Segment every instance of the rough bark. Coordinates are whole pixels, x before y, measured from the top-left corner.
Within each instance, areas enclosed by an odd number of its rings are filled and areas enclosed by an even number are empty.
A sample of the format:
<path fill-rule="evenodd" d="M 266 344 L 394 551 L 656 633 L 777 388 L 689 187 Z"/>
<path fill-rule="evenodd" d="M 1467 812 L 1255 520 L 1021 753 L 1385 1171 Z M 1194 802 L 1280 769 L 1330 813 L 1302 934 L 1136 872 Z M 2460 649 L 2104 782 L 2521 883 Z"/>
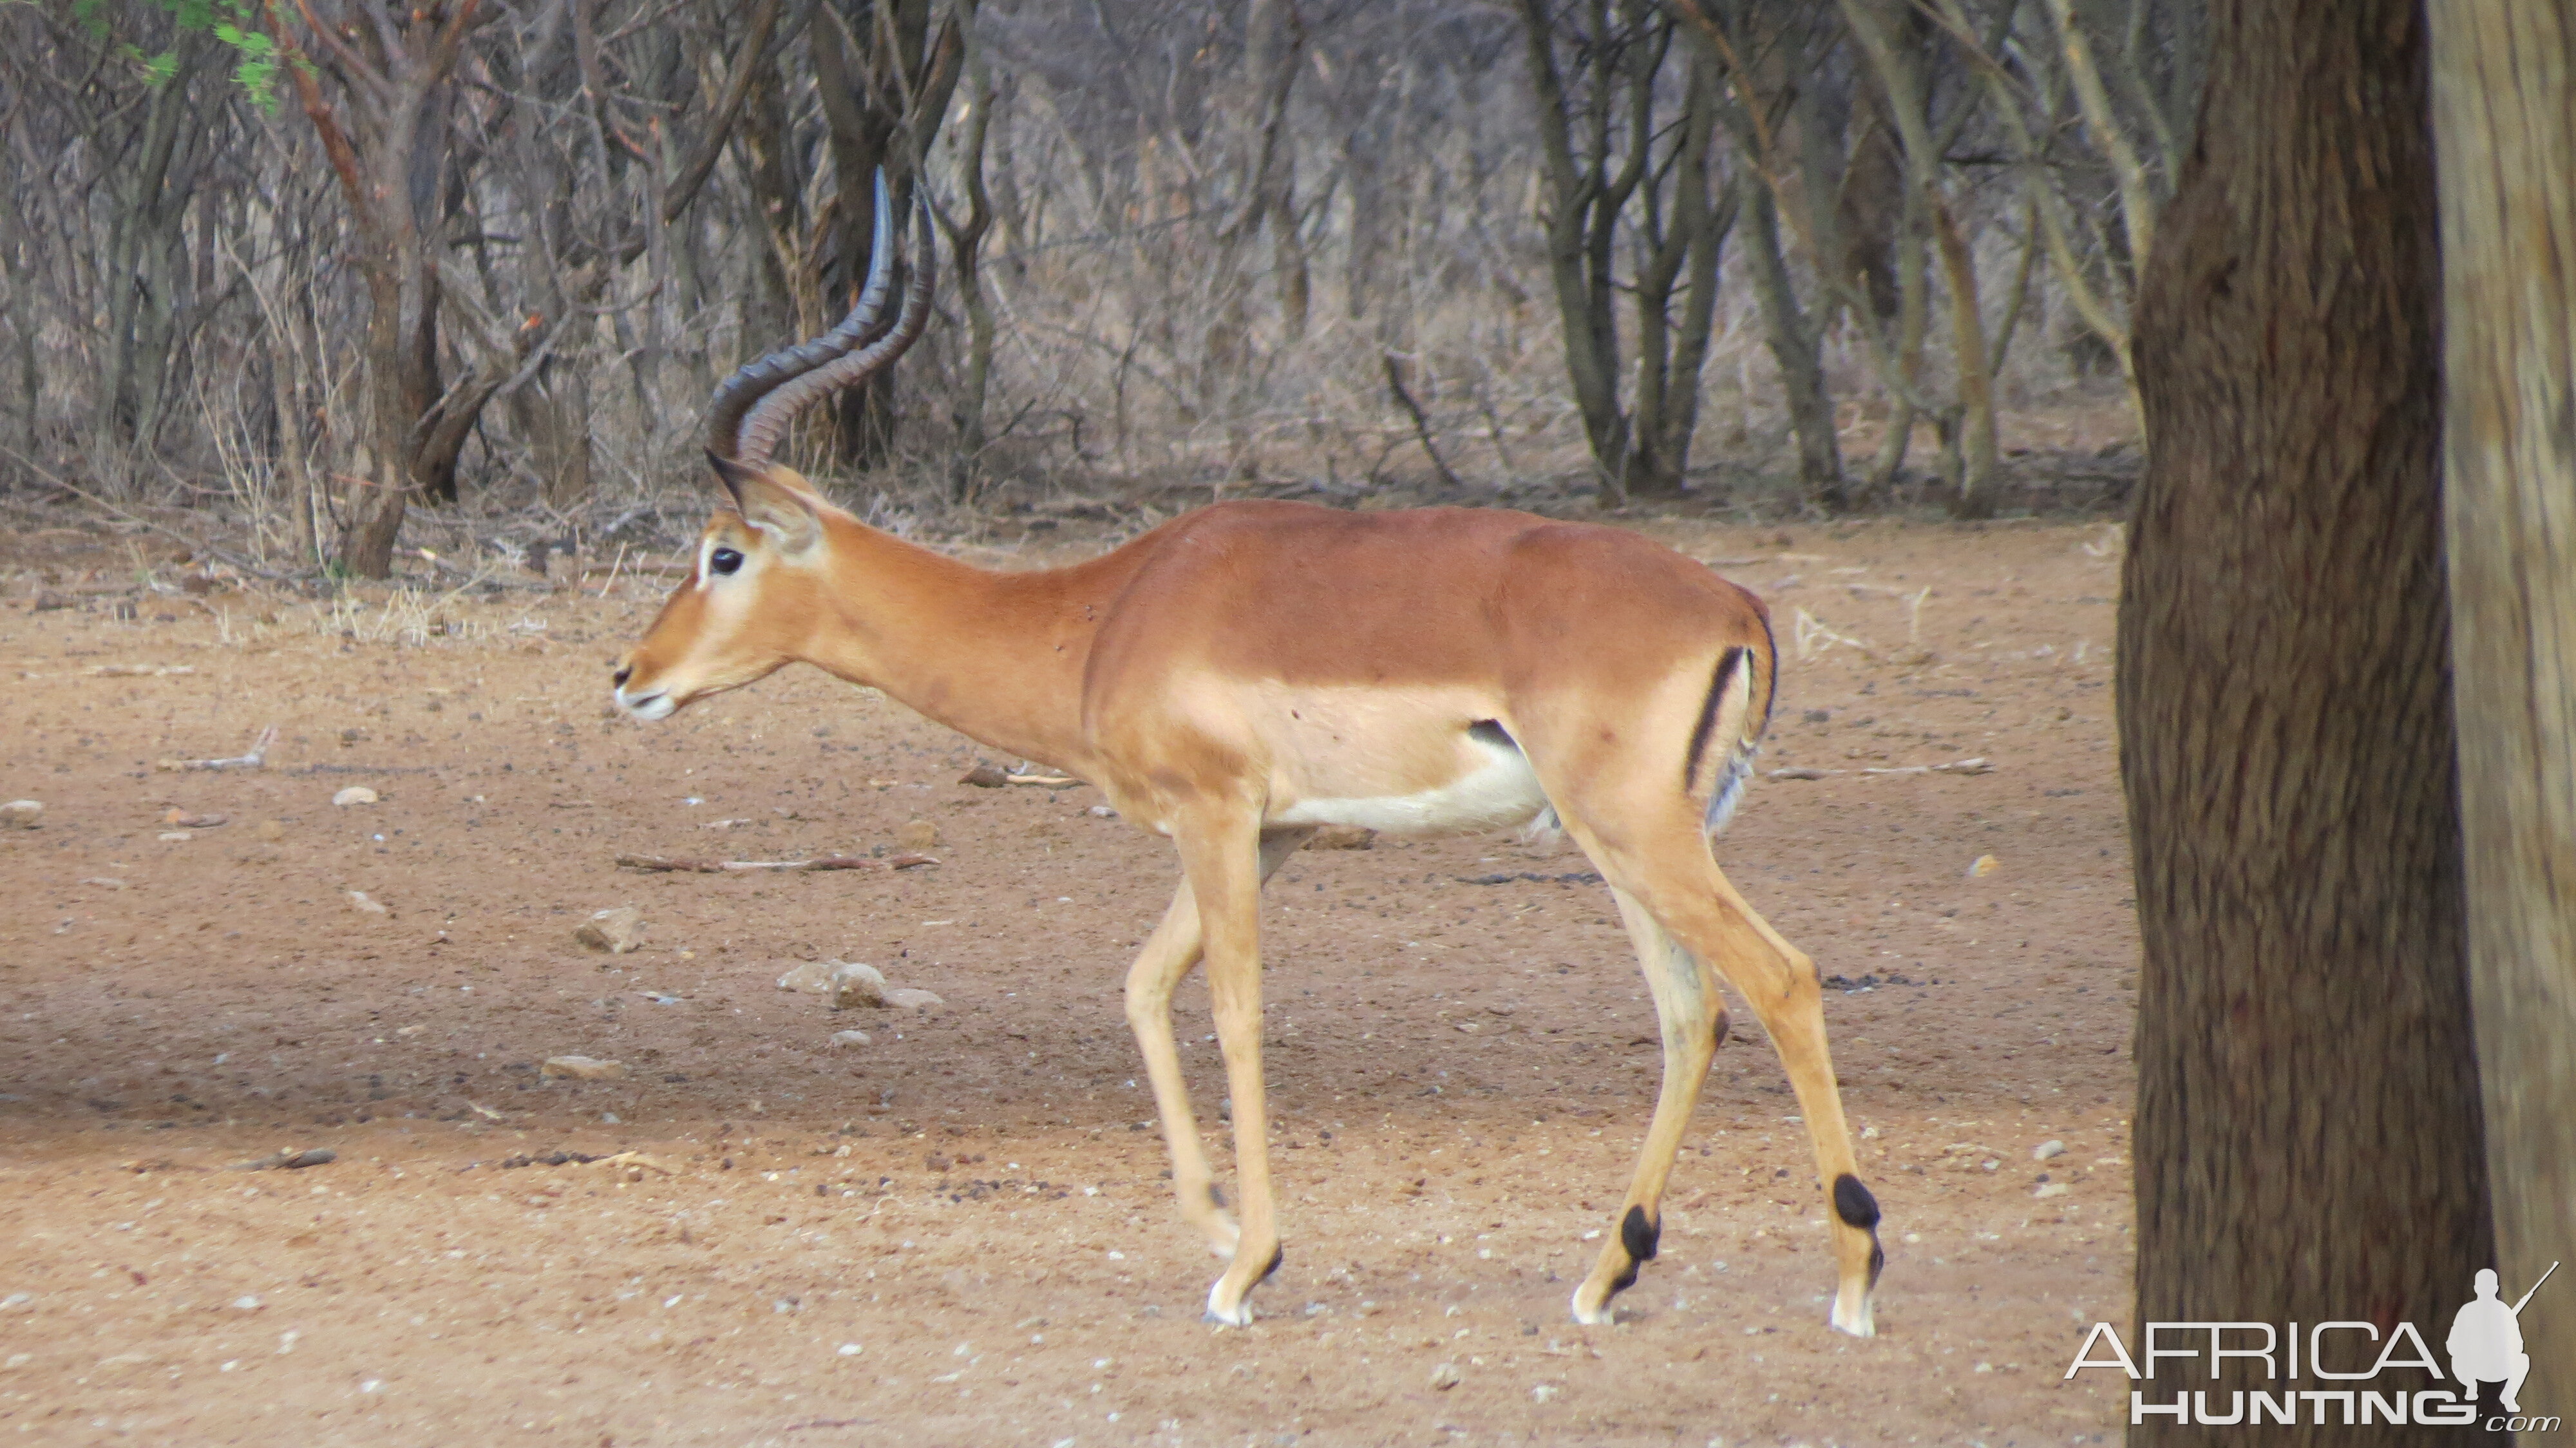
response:
<path fill-rule="evenodd" d="M 2576 627 L 2576 349 L 2568 327 L 2576 292 L 2576 2 L 2520 0 L 2509 6 L 2436 0 L 2430 6 L 2446 325 L 2445 473 L 2471 963 L 2502 1295 L 2518 1298 L 2552 1261 L 2576 1256 L 2576 1012 Z M 2551 1284 L 2519 1316 L 2533 1371 L 2521 1395 L 2524 1406 L 2549 1413 L 2576 1407 L 2576 1294 Z"/>
<path fill-rule="evenodd" d="M 2151 449 L 2126 565 L 2118 644 L 2119 721 L 2144 953 L 2137 1046 L 2137 1310 L 2140 1321 L 2411 1321 L 2440 1334 L 2491 1244 L 2470 1014 L 2436 461 L 2440 425 L 2439 320 L 2424 34 L 2413 0 L 2230 0 L 2215 7 L 2212 85 L 2140 299 L 2134 336 Z M 2231 1429 L 2230 1442 L 2410 1441 L 2434 1429 L 2300 1426 Z M 2335 1385 L 2255 1381 L 2241 1362 L 2209 1389 Z M 2152 1419 L 2131 1442 L 2205 1438 Z"/>

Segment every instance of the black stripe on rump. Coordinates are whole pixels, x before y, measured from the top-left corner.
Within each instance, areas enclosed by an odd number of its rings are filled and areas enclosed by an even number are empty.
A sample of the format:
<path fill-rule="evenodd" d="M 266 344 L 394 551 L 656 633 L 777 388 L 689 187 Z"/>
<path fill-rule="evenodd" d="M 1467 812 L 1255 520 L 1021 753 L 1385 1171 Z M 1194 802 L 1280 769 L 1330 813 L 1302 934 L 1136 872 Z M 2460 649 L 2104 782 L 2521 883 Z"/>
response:
<path fill-rule="evenodd" d="M 1722 656 L 1717 666 L 1711 687 L 1703 701 L 1691 738 L 1686 756 L 1684 772 L 1684 789 L 1687 794 L 1694 786 L 1722 698 L 1747 650 L 1741 646 L 1730 646 Z"/>
<path fill-rule="evenodd" d="M 1757 738 L 1766 733 L 1774 710 L 1777 687 L 1777 657 L 1776 638 L 1766 609 L 1756 611 L 1765 633 L 1766 647 L 1763 655 L 1771 661 L 1766 671 L 1766 686 L 1759 726 L 1749 732 L 1748 737 Z"/>

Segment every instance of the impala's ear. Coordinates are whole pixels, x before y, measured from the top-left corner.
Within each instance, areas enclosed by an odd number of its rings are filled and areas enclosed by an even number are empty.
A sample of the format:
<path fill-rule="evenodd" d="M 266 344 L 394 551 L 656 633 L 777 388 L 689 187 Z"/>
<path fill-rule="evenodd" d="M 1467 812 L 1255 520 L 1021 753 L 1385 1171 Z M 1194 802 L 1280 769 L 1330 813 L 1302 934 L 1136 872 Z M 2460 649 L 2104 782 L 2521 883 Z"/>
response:
<path fill-rule="evenodd" d="M 820 537 L 822 522 L 809 495 L 770 476 L 767 470 L 710 453 L 709 457 L 721 483 L 746 524 L 763 532 L 783 554 L 798 554 L 814 544 Z"/>

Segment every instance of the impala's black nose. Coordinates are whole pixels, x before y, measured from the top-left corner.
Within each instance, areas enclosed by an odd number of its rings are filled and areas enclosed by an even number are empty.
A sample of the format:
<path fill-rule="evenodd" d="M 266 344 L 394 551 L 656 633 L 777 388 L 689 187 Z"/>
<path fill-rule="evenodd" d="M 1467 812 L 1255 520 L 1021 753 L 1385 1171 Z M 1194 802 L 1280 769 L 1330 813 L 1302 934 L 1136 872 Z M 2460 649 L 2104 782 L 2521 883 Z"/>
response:
<path fill-rule="evenodd" d="M 614 687 L 621 687 L 627 682 L 631 675 L 631 667 L 622 665 L 615 669 L 612 681 Z"/>

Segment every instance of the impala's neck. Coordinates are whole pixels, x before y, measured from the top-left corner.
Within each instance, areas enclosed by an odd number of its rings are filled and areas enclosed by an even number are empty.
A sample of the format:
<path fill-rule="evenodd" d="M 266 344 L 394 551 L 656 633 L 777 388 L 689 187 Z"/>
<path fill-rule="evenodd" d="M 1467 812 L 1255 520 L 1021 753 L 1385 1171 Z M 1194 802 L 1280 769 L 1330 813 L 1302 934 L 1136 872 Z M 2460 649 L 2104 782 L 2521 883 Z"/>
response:
<path fill-rule="evenodd" d="M 1094 567 L 1014 573 L 989 571 L 952 559 L 847 518 L 826 518 L 827 578 L 804 659 L 852 683 L 876 687 L 928 718 L 1001 750 L 1077 771 L 1088 763 L 1081 733 L 1081 683 L 1095 616 L 1107 600 L 1107 592 L 1085 585 Z"/>

